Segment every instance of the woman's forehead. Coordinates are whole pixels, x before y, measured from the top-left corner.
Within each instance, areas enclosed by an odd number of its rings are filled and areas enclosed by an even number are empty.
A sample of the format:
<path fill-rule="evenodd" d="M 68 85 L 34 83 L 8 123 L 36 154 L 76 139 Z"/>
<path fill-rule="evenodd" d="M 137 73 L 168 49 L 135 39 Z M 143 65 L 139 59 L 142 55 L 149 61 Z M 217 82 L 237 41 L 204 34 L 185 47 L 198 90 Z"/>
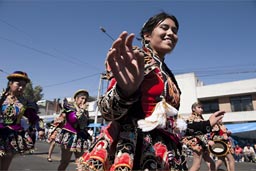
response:
<path fill-rule="evenodd" d="M 12 83 L 19 84 L 25 84 L 28 83 L 24 80 L 13 80 Z"/>

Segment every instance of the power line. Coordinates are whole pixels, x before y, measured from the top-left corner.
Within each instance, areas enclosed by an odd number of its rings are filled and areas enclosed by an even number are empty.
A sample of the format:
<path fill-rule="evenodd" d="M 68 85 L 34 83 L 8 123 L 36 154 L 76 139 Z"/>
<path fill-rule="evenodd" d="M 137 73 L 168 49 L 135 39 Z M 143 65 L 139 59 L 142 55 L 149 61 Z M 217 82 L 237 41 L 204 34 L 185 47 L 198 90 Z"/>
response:
<path fill-rule="evenodd" d="M 29 49 L 35 51 L 44 55 L 50 56 L 58 59 L 59 58 L 60 58 L 59 56 L 51 54 L 51 53 L 35 48 L 18 42 L 4 37 L 0 37 L 2 39 L 10 42 L 15 44 L 16 45 Z M 77 65 L 85 64 L 89 65 L 87 66 L 95 69 L 98 70 L 99 70 L 99 68 L 93 65 L 83 61 L 79 59 L 74 57 L 64 55 L 69 58 L 61 58 L 69 62 Z M 14 25 L 9 23 L 8 22 L 1 19 L 0 18 L 0 22 L 1 22 L 5 24 L 15 30 L 25 35 L 31 39 L 32 39 L 30 35 L 25 32 Z M 60 52 L 60 51 L 55 48 L 54 49 L 55 51 Z M 72 60 L 69 59 L 74 59 L 75 61 L 75 62 Z M 80 62 L 77 62 L 78 61 Z"/>
<path fill-rule="evenodd" d="M 61 85 L 70 83 L 85 79 L 86 78 L 92 77 L 100 74 L 101 73 L 97 73 L 95 74 L 94 74 L 86 76 L 71 80 L 59 83 L 52 84 L 43 86 L 44 88 L 47 87 L 51 87 Z"/>

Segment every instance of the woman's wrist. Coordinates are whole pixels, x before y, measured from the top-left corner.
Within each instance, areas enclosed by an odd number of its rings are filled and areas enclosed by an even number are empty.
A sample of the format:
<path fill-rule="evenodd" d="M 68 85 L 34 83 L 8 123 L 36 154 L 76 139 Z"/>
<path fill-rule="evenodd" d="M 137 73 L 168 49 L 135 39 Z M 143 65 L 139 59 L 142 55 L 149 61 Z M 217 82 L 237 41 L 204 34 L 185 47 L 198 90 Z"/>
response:
<path fill-rule="evenodd" d="M 123 104 L 129 105 L 132 104 L 138 100 L 139 95 L 137 91 L 131 95 L 125 95 L 124 90 L 122 90 L 117 84 L 114 89 L 114 92 L 116 93 L 114 93 L 118 101 L 122 103 Z"/>

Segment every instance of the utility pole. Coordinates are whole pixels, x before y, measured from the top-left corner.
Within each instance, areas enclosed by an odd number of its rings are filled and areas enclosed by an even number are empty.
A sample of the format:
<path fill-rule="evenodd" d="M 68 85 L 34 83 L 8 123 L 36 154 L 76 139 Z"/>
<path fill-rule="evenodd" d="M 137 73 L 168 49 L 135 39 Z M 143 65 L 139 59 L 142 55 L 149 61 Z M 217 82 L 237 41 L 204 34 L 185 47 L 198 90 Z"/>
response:
<path fill-rule="evenodd" d="M 96 136 L 96 128 L 98 117 L 98 105 L 96 105 L 96 108 L 94 122 L 94 136 Z M 97 101 L 96 104 L 99 100 L 100 96 L 100 92 L 102 88 L 102 74 L 100 74 L 100 79 L 98 89 Z"/>

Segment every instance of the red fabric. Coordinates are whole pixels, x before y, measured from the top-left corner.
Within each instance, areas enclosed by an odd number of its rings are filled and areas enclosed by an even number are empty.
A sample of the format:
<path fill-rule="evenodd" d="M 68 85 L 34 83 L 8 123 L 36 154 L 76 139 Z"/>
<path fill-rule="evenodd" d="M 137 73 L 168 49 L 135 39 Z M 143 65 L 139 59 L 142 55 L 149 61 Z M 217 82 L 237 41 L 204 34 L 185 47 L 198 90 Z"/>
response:
<path fill-rule="evenodd" d="M 163 144 L 159 142 L 159 143 L 154 144 L 155 155 L 157 159 L 157 160 L 161 161 L 164 166 L 166 167 L 164 168 L 168 168 L 168 157 L 167 153 L 168 153 L 167 147 Z"/>
<path fill-rule="evenodd" d="M 124 168 L 124 166 L 129 168 L 132 169 L 133 165 L 133 160 L 128 153 L 125 153 L 121 154 L 122 155 L 116 157 L 115 160 L 115 161 L 111 168 L 110 167 L 110 171 L 115 171 L 116 169 L 116 168 L 120 167 L 121 169 L 122 165 Z"/>
<path fill-rule="evenodd" d="M 162 79 L 161 78 L 160 71 L 159 69 L 155 69 L 154 71 L 145 76 L 144 80 L 141 86 L 142 97 L 141 98 L 141 104 L 144 112 L 146 116 L 144 117 L 147 117 L 151 115 L 154 109 L 157 102 L 156 96 L 157 97 L 158 97 L 162 94 L 164 87 L 164 83 Z"/>

